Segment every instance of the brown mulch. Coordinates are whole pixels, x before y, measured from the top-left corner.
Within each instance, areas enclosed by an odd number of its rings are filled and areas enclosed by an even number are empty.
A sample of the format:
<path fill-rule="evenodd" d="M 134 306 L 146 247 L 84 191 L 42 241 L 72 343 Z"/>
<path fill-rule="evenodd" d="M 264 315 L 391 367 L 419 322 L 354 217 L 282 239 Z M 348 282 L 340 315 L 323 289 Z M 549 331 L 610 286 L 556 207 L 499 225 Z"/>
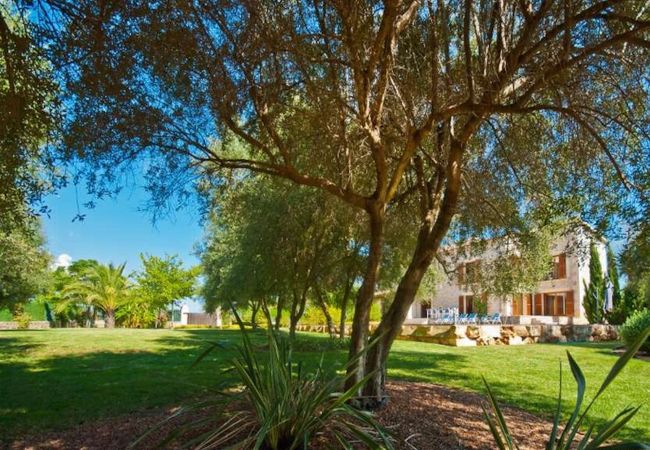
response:
<path fill-rule="evenodd" d="M 401 450 L 474 449 L 488 450 L 495 448 L 488 426 L 484 421 L 480 404 L 486 399 L 478 394 L 433 384 L 405 382 L 393 382 L 388 384 L 391 400 L 388 406 L 378 413 L 379 421 L 390 429 L 397 440 L 397 448 Z M 110 450 L 124 449 L 138 437 L 173 412 L 169 407 L 82 424 L 75 428 L 56 433 L 52 432 L 30 436 L 5 444 L 9 450 L 27 449 L 40 450 L 48 449 L 59 450 L 77 449 L 92 450 Z M 522 449 L 538 449 L 544 447 L 546 437 L 550 434 L 551 424 L 529 413 L 506 406 L 503 411 L 512 432 Z M 162 432 L 157 432 L 139 448 L 160 448 Z M 163 429 L 170 430 L 175 424 L 171 423 Z"/>
<path fill-rule="evenodd" d="M 481 402 L 488 402 L 482 395 L 440 385 L 408 382 L 410 383 L 389 383 L 391 400 L 388 406 L 378 414 L 380 421 L 386 426 L 391 428 L 399 439 L 398 448 L 406 450 L 469 449 L 475 450 L 494 449 L 495 445 L 488 426 L 484 420 Z M 552 423 L 524 411 L 505 406 L 502 410 L 509 428 L 522 450 L 544 448 L 546 439 L 550 434 Z"/>

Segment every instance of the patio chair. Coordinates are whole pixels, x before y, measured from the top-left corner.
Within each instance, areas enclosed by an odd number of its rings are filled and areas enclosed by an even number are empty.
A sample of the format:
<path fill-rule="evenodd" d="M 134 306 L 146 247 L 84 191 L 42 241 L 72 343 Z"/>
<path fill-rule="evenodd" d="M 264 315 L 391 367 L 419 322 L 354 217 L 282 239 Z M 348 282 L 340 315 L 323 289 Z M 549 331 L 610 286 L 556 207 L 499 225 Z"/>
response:
<path fill-rule="evenodd" d="M 491 324 L 502 324 L 501 317 L 500 313 L 498 312 L 496 313 L 495 313 L 491 316 L 490 321 Z"/>
<path fill-rule="evenodd" d="M 478 324 L 478 314 L 476 313 L 470 313 L 467 318 L 467 323 L 470 324 Z"/>
<path fill-rule="evenodd" d="M 478 322 L 481 324 L 486 324 L 490 323 L 491 317 L 491 316 L 483 314 L 480 314 L 478 318 Z"/>
<path fill-rule="evenodd" d="M 458 315 L 457 323 L 459 324 L 463 324 L 466 323 L 468 316 L 467 314 L 463 313 Z"/>

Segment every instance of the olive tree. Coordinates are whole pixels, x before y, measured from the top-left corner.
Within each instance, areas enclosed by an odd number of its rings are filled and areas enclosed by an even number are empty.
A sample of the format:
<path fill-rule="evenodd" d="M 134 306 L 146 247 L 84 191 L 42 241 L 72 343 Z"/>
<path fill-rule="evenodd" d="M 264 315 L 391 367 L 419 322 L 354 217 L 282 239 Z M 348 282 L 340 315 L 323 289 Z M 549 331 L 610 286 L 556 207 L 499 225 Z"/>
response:
<path fill-rule="evenodd" d="M 355 304 L 349 357 L 356 357 L 369 341 L 369 313 L 379 275 L 387 223 L 396 219 L 417 225 L 410 259 L 375 335 L 377 343 L 350 368 L 348 384 L 371 372 L 375 374 L 362 391 L 368 407 L 383 404 L 386 357 L 426 272 L 444 241 L 470 230 L 482 236 L 526 228 L 523 218 L 580 215 L 603 226 L 624 205 L 633 210 L 647 199 L 637 181 L 648 171 L 647 107 L 650 13 L 642 2 L 582 0 L 487 0 L 283 1 L 213 0 L 148 2 L 133 0 L 125 2 L 45 0 L 35 3 L 36 12 L 51 19 L 38 21 L 51 44 L 52 59 L 65 76 L 70 116 L 66 132 L 69 153 L 89 163 L 91 185 L 100 195 L 120 180 L 119 169 L 136 160 L 144 161 L 157 199 L 186 193 L 181 186 L 192 180 L 227 182 L 230 171 L 242 169 L 282 178 L 326 192 L 365 214 L 368 231 L 367 262 Z M 394 216 L 393 206 L 402 203 L 406 215 Z M 233 150 L 234 141 L 245 144 L 245 153 Z"/>

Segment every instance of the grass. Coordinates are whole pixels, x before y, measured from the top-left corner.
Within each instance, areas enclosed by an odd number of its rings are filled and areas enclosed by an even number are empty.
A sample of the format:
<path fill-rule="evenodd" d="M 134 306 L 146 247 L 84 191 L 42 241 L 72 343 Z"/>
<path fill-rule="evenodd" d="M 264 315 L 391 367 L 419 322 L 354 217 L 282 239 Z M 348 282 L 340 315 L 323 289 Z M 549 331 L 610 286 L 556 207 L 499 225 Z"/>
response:
<path fill-rule="evenodd" d="M 233 357 L 240 334 L 234 330 L 149 330 L 56 329 L 0 332 L 0 438 L 9 438 L 38 430 L 71 427 L 82 422 L 161 406 L 178 404 L 189 398 L 204 394 L 229 378 L 222 370 L 225 361 Z M 399 341 L 395 344 L 389 363 L 389 378 L 439 383 L 464 389 L 483 392 L 480 375 L 486 376 L 500 400 L 549 418 L 554 409 L 558 386 L 559 361 L 565 365 L 565 412 L 569 412 L 575 389 L 566 364 L 566 350 L 570 351 L 581 366 L 587 378 L 589 399 L 598 387 L 616 358 L 611 352 L 612 344 L 580 344 L 455 348 L 415 342 Z M 600 424 L 625 406 L 650 403 L 650 362 L 633 360 L 596 405 L 590 416 Z M 338 345 L 331 345 L 324 335 L 301 334 L 296 359 L 313 366 L 320 360 L 321 350 L 325 350 L 326 366 L 336 369 L 343 367 L 346 351 Z M 650 408 L 642 408 L 621 437 L 650 440 Z M 228 348 L 216 350 L 193 370 L 189 368 L 208 340 L 224 342 Z"/>

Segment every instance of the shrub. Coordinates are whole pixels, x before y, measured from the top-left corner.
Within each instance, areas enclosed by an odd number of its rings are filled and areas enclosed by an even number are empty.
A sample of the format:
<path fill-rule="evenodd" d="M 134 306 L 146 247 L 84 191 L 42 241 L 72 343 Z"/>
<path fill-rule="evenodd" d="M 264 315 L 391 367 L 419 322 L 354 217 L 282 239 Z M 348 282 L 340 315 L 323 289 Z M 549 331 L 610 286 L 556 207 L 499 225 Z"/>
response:
<path fill-rule="evenodd" d="M 604 318 L 604 309 L 606 288 L 599 256 L 596 246 L 592 243 L 590 247 L 590 260 L 589 264 L 590 280 L 589 286 L 584 282 L 585 293 L 583 301 L 583 305 L 586 317 L 591 324 L 598 323 L 602 323 Z"/>
<path fill-rule="evenodd" d="M 650 325 L 650 309 L 645 309 L 643 310 L 634 312 L 620 328 L 620 333 L 626 345 L 630 347 L 636 340 Z M 646 339 L 645 343 L 642 344 L 641 349 L 650 353 L 650 339 Z"/>
<path fill-rule="evenodd" d="M 290 341 L 272 330 L 266 331 L 267 341 L 262 350 L 253 344 L 240 318 L 234 313 L 241 330 L 243 343 L 239 348 L 239 356 L 234 359 L 232 369 L 242 389 L 225 391 L 216 397 L 182 410 L 154 429 L 159 430 L 173 418 L 193 410 L 214 407 L 221 420 L 221 424 L 206 431 L 206 421 L 201 419 L 187 424 L 181 432 L 183 437 L 201 430 L 201 435 L 191 442 L 193 447 L 219 449 L 224 448 L 266 450 L 306 450 L 314 437 L 324 433 L 331 439 L 329 448 L 352 449 L 358 442 L 377 449 L 392 449 L 392 443 L 386 430 L 376 422 L 371 413 L 356 409 L 349 402 L 372 374 L 365 377 L 357 384 L 348 390 L 342 392 L 339 388 L 343 380 L 327 375 L 323 367 L 323 358 L 315 371 L 310 373 L 304 370 L 301 363 L 293 362 Z M 196 365 L 214 349 L 223 346 L 214 342 L 197 358 Z"/>
<path fill-rule="evenodd" d="M 31 315 L 30 314 L 23 311 L 20 312 L 19 312 L 14 316 L 14 320 L 17 324 L 17 328 L 20 329 L 24 330 L 29 328 L 29 325 L 32 319 Z"/>
<path fill-rule="evenodd" d="M 586 386 L 586 382 L 582 371 L 569 352 L 567 354 L 570 368 L 577 385 L 577 396 L 574 410 L 564 428 L 560 430 L 562 390 L 562 371 L 560 366 L 559 393 L 552 431 L 546 445 L 546 450 L 570 450 L 575 448 L 584 450 L 605 449 L 650 449 L 646 444 L 629 442 L 611 445 L 606 444 L 609 440 L 614 439 L 616 435 L 636 414 L 640 408 L 628 406 L 613 418 L 598 429 L 594 425 L 590 426 L 586 432 L 579 434 L 581 427 L 585 422 L 588 412 L 595 402 L 617 376 L 642 345 L 644 341 L 650 334 L 650 324 L 637 334 L 637 339 L 630 344 L 626 352 L 615 363 L 596 394 L 588 404 L 586 408 L 581 412 Z M 482 405 L 484 415 L 499 450 L 514 450 L 518 448 L 509 430 L 496 399 L 487 381 L 483 379 L 488 395 L 492 414 Z"/>

